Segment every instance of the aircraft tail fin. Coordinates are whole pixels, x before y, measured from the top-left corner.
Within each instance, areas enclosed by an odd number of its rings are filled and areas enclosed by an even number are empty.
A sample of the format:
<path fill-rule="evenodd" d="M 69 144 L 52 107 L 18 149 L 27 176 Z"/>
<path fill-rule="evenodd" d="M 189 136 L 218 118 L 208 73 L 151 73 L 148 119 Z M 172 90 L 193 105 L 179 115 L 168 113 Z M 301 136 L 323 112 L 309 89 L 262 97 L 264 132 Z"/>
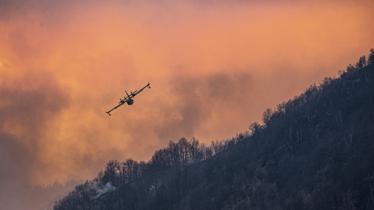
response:
<path fill-rule="evenodd" d="M 125 92 L 127 96 L 127 97 L 131 97 L 130 96 L 126 90 L 125 91 Z"/>

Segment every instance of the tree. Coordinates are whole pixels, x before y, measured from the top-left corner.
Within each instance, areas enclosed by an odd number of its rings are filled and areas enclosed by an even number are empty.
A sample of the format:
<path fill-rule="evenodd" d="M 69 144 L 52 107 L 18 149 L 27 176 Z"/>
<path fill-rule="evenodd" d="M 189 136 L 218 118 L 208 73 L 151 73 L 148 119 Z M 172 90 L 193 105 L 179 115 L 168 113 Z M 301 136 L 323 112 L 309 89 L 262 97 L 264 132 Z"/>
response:
<path fill-rule="evenodd" d="M 371 49 L 368 57 L 368 65 L 373 65 L 374 63 L 374 49 Z"/>
<path fill-rule="evenodd" d="M 121 168 L 120 174 L 122 183 L 124 183 L 125 184 L 133 181 L 142 175 L 142 167 L 138 162 L 131 159 L 129 159 L 127 160 L 121 164 Z"/>
<path fill-rule="evenodd" d="M 167 148 L 157 151 L 153 156 L 151 160 L 153 166 L 160 168 L 167 168 L 175 166 L 184 166 L 191 163 L 205 159 L 204 158 L 204 147 L 199 145 L 198 141 L 195 139 L 189 142 L 186 138 L 182 138 L 176 143 L 170 142 Z"/>
<path fill-rule="evenodd" d="M 356 64 L 356 68 L 360 69 L 365 67 L 367 62 L 366 61 L 366 57 L 365 56 L 361 56 Z"/>
<path fill-rule="evenodd" d="M 272 115 L 273 114 L 271 108 L 270 110 L 269 108 L 265 110 L 263 114 L 263 122 L 267 125 L 270 123 Z"/>
<path fill-rule="evenodd" d="M 249 125 L 250 134 L 253 135 L 257 133 L 261 128 L 261 125 L 259 123 L 255 122 L 253 123 L 251 123 L 250 127 Z"/>
<path fill-rule="evenodd" d="M 349 64 L 346 69 L 346 72 L 350 72 L 355 70 L 355 66 L 354 68 L 353 65 Z"/>
<path fill-rule="evenodd" d="M 115 186 L 119 184 L 119 176 L 121 169 L 120 163 L 118 161 L 114 160 L 108 162 L 102 176 L 101 181 L 104 185 L 105 184 L 109 182 L 110 182 Z"/>

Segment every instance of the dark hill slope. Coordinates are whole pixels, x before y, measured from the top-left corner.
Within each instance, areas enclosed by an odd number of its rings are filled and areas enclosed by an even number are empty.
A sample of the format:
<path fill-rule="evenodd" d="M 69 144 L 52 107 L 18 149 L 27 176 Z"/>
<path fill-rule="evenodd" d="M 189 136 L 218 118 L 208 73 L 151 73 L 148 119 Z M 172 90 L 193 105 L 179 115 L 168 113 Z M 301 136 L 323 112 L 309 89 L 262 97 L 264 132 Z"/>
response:
<path fill-rule="evenodd" d="M 371 53 L 368 65 L 363 59 L 354 67 L 350 66 L 336 79 L 325 79 L 321 85 L 311 87 L 298 97 L 278 106 L 275 111 L 266 110 L 264 114 L 264 125 L 252 124 L 249 133 L 240 135 L 229 141 L 205 147 L 194 140 L 190 141 L 183 139 L 176 143 L 170 143 L 168 147 L 155 153 L 151 160 L 146 163 L 129 160 L 122 163 L 115 161 L 110 162 L 102 173 L 94 180 L 81 185 L 54 206 L 54 210 L 93 210 L 100 209 L 104 210 L 142 209 L 219 210 L 264 209 L 268 210 L 287 209 L 314 209 L 365 209 L 370 210 L 374 208 L 374 54 Z"/>

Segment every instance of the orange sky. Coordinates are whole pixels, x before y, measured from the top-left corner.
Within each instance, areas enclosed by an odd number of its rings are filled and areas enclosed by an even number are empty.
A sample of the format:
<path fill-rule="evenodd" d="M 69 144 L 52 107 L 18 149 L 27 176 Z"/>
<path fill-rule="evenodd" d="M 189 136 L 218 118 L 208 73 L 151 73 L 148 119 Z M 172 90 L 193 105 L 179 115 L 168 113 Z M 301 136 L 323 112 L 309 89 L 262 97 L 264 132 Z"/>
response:
<path fill-rule="evenodd" d="M 0 1 L 0 113 L 0 141 L 3 152 L 0 163 L 10 168 L 1 178 L 9 183 L 22 181 L 25 185 L 40 186 L 92 178 L 107 160 L 132 158 L 146 160 L 155 150 L 180 137 L 194 137 L 206 143 L 231 137 L 247 129 L 251 122 L 260 120 L 264 110 L 294 96 L 311 84 L 320 81 L 326 76 L 334 76 L 340 70 L 374 47 L 373 4 L 368 1 L 311 1 L 307 3 L 292 3 L 288 1 L 270 1 L 266 4 L 259 1 L 184 1 L 119 1 L 63 1 L 59 3 L 47 1 Z M 117 109 L 110 118 L 104 112 L 115 105 L 126 89 L 135 89 L 150 81 L 153 87 L 137 97 L 134 106 Z M 13 162 L 19 163 L 19 168 L 12 169 Z M 0 204 L 4 193 L 0 192 Z"/>

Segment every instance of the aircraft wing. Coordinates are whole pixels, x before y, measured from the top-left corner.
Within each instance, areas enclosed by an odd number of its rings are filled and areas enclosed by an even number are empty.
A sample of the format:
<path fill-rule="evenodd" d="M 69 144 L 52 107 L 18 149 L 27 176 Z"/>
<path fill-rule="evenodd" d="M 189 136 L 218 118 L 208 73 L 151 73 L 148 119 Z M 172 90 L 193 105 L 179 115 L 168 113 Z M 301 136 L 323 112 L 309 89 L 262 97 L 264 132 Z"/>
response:
<path fill-rule="evenodd" d="M 142 88 L 138 90 L 133 93 L 134 95 L 135 96 L 141 92 L 146 88 L 148 88 L 146 87 L 150 88 L 150 83 L 149 83 L 143 87 Z"/>
<path fill-rule="evenodd" d="M 111 112 L 124 104 L 126 103 L 121 101 L 120 103 L 108 111 L 106 113 L 110 116 L 111 116 L 110 112 Z"/>

